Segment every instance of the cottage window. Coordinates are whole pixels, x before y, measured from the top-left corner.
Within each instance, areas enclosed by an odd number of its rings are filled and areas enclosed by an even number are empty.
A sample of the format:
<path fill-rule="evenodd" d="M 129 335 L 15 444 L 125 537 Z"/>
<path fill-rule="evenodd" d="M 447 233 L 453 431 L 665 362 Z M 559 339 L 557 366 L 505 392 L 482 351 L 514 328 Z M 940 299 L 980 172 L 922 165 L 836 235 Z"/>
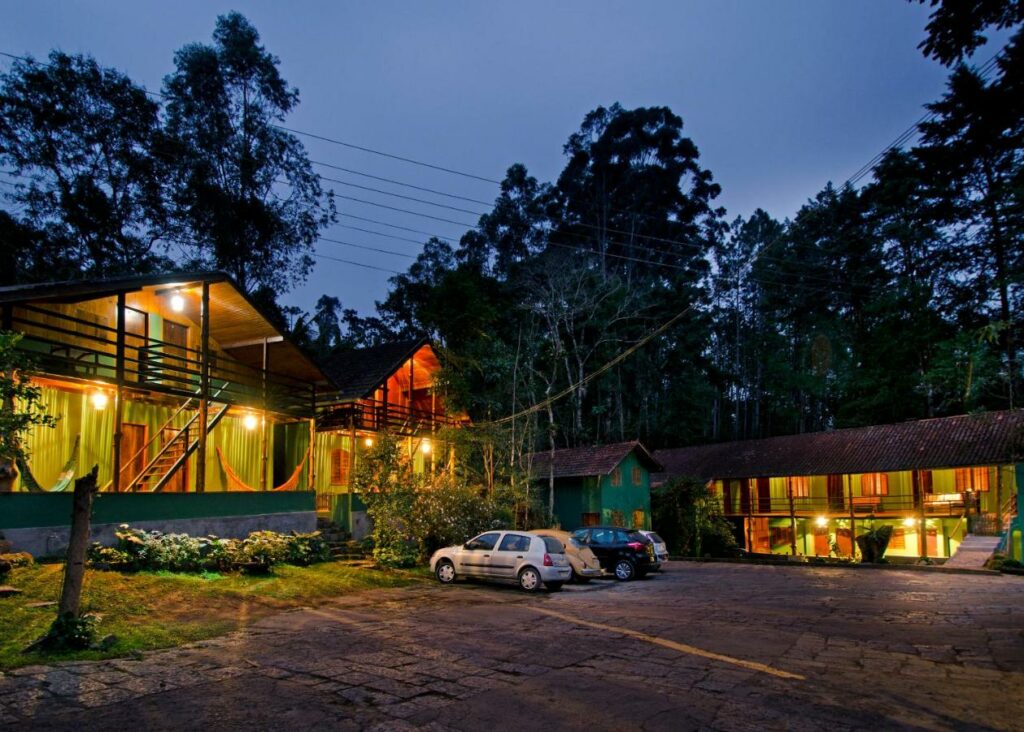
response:
<path fill-rule="evenodd" d="M 631 472 L 632 485 L 638 486 L 642 485 L 643 480 L 642 469 L 638 466 L 633 466 Z"/>
<path fill-rule="evenodd" d="M 956 491 L 962 493 L 967 491 L 986 492 L 989 490 L 989 470 L 986 466 L 979 468 L 964 468 L 955 470 L 955 481 Z"/>
<path fill-rule="evenodd" d="M 600 524 L 600 514 L 595 512 L 587 512 L 581 514 L 581 526 L 595 526 Z"/>
<path fill-rule="evenodd" d="M 349 483 L 349 470 L 350 466 L 349 451 L 342 448 L 336 448 L 331 451 L 330 456 L 330 465 L 331 485 L 347 486 Z"/>
<path fill-rule="evenodd" d="M 617 467 L 612 470 L 610 480 L 611 485 L 616 487 L 621 486 L 622 482 L 622 472 L 620 467 Z"/>
<path fill-rule="evenodd" d="M 888 477 L 887 473 L 867 473 L 861 475 L 861 496 L 887 496 L 889 492 L 888 489 Z"/>
<path fill-rule="evenodd" d="M 793 476 L 787 478 L 788 489 L 791 497 L 796 498 L 807 498 L 810 494 L 810 480 L 809 476 Z"/>
<path fill-rule="evenodd" d="M 785 527 L 770 527 L 770 540 L 771 546 L 792 545 L 792 528 L 787 526 Z"/>

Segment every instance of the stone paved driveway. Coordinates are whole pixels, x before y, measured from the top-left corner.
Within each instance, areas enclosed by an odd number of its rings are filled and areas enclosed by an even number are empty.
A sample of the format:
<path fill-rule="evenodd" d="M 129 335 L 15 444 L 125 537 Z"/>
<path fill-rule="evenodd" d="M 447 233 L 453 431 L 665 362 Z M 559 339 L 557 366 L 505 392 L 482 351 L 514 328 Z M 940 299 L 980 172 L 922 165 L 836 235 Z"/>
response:
<path fill-rule="evenodd" d="M 150 653 L 139 659 L 25 668 L 0 678 L 0 722 L 17 729 L 190 729 L 371 728 L 486 729 L 755 729 L 971 728 L 1024 729 L 1024 582 L 1021 578 L 761 566 L 676 564 L 662 575 L 626 585 L 603 581 L 553 594 L 527 596 L 511 588 L 468 585 L 376 591 L 262 620 L 244 632 L 177 650 Z"/>

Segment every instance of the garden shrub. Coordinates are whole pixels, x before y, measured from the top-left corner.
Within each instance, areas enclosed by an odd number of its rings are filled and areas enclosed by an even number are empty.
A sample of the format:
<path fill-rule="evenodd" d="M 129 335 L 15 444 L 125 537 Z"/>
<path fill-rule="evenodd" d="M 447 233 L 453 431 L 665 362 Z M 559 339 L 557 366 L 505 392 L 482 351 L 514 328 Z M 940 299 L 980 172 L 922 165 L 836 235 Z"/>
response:
<path fill-rule="evenodd" d="M 144 570 L 162 570 L 180 572 L 227 571 L 238 569 L 255 572 L 269 572 L 274 564 L 284 563 L 304 566 L 330 558 L 328 547 L 318 532 L 286 535 L 270 531 L 254 532 L 244 539 L 230 539 L 213 536 L 193 537 L 183 534 L 167 534 L 157 531 L 147 531 L 122 525 L 115 534 L 118 543 L 111 548 L 95 542 L 89 549 L 88 559 L 94 567 L 133 571 Z"/>

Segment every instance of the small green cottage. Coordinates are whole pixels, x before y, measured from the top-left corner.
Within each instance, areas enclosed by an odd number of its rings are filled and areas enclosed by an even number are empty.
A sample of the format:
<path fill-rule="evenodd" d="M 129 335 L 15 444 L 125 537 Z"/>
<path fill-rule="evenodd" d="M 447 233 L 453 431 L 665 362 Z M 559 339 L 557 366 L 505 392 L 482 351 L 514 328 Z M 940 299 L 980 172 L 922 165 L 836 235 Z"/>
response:
<path fill-rule="evenodd" d="M 545 486 L 554 477 L 554 514 L 561 528 L 570 531 L 583 526 L 600 525 L 615 525 L 641 529 L 651 529 L 650 504 L 650 474 L 664 469 L 638 441 L 574 448 L 528 454 L 524 459 L 530 474 L 537 484 Z"/>

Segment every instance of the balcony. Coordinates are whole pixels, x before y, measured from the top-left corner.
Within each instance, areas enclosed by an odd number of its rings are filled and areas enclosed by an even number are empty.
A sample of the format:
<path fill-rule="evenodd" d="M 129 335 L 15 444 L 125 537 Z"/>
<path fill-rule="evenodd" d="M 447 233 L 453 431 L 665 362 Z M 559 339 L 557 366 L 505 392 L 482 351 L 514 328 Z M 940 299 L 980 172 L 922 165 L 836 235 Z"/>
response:
<path fill-rule="evenodd" d="M 413 436 L 431 433 L 445 427 L 454 426 L 457 422 L 443 413 L 413 408 L 406 406 L 369 399 L 321 405 L 319 399 L 320 414 L 317 419 L 317 429 L 322 431 L 345 430 L 354 429 L 358 432 L 375 432 L 388 431 L 398 435 Z"/>
<path fill-rule="evenodd" d="M 888 496 L 852 496 L 852 512 L 854 516 L 904 516 L 910 513 L 921 513 L 921 502 L 908 495 L 892 495 Z M 728 506 L 719 493 L 718 498 L 723 501 L 723 510 L 726 515 L 769 515 L 790 516 L 790 498 L 784 497 L 757 495 L 753 493 L 749 496 L 733 494 Z M 851 514 L 850 496 L 814 496 L 810 497 L 796 497 L 792 499 L 794 513 L 799 516 L 838 515 L 846 517 Z M 965 502 L 962 494 L 931 494 L 925 496 L 924 507 L 925 514 L 932 517 L 959 517 L 965 512 Z"/>
<path fill-rule="evenodd" d="M 114 384 L 118 382 L 118 330 L 105 323 L 74 316 L 52 309 L 25 304 L 12 309 L 12 328 L 25 335 L 18 347 L 31 354 L 38 375 Z M 209 356 L 209 392 L 213 401 L 296 416 L 312 416 L 312 385 L 299 379 L 250 367 L 224 354 L 211 352 Z M 201 381 L 202 354 L 199 349 L 127 332 L 123 336 L 123 383 L 125 387 L 187 398 L 197 396 Z"/>

